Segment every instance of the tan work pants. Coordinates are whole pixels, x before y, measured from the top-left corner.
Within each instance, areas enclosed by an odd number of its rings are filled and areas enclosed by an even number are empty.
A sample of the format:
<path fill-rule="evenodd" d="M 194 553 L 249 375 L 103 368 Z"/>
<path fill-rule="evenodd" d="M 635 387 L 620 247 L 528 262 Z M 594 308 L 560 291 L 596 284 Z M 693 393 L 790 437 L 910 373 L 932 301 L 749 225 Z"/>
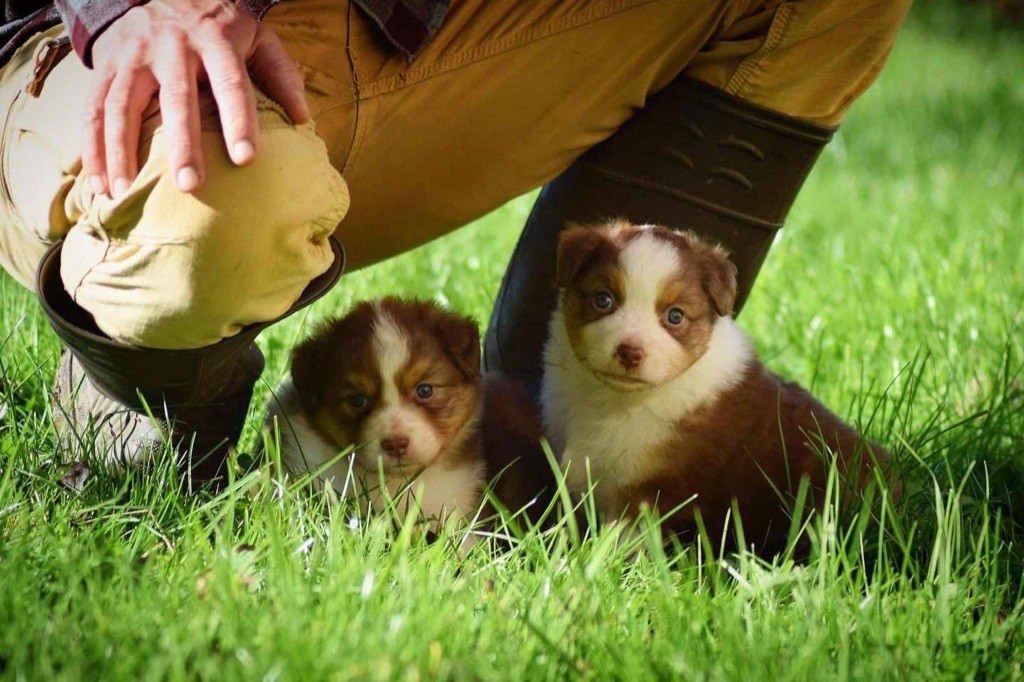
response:
<path fill-rule="evenodd" d="M 0 75 L 0 111 L 7 116 L 0 143 L 0 264 L 27 287 L 46 245 L 64 238 L 62 277 L 68 291 L 113 339 L 155 348 L 201 347 L 286 311 L 310 279 L 327 269 L 331 253 L 325 237 L 337 228 L 353 268 L 368 265 L 438 237 L 557 176 L 581 154 L 614 133 L 653 94 L 683 72 L 757 104 L 824 126 L 837 125 L 851 103 L 876 79 L 911 1 L 907 0 L 466 0 L 455 2 L 438 35 L 412 64 L 390 47 L 374 25 L 347 0 L 292 0 L 275 5 L 267 17 L 303 70 L 314 124 L 293 127 L 271 101 L 260 101 L 261 147 L 255 164 L 234 168 L 225 153 L 211 99 L 205 96 L 202 143 L 207 165 L 206 185 L 194 194 L 179 194 L 170 178 L 157 105 L 149 110 L 140 151 L 140 173 L 127 195 L 117 201 L 91 194 L 81 171 L 82 110 L 90 75 L 71 53 L 39 78 L 35 65 L 47 58 L 58 30 L 37 37 L 22 49 Z M 35 80 L 37 95 L 25 90 Z"/>

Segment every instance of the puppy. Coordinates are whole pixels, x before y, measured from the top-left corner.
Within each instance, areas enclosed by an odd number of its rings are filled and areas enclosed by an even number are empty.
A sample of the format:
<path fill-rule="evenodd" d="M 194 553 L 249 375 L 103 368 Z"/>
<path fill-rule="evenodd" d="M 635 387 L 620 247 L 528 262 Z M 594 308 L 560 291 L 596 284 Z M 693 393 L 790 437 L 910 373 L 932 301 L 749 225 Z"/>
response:
<path fill-rule="evenodd" d="M 553 475 L 540 450 L 541 420 L 522 389 L 506 378 L 481 378 L 479 332 L 474 320 L 445 311 L 433 303 L 386 298 L 359 304 L 345 317 L 324 323 L 292 352 L 291 374 L 277 391 L 266 420 L 267 429 L 279 431 L 284 464 L 294 475 L 317 470 L 350 447 L 354 453 L 331 464 L 319 477 L 344 495 L 353 495 L 379 512 L 391 499 L 402 516 L 414 505 L 435 531 L 448 522 L 463 522 L 478 511 L 486 483 L 499 474 L 496 493 L 511 505 L 530 504 L 553 489 Z"/>
<path fill-rule="evenodd" d="M 544 426 L 556 453 L 561 453 L 567 486 L 577 497 L 592 487 L 597 509 L 604 518 L 632 517 L 646 505 L 667 516 L 664 529 L 685 539 L 694 537 L 697 510 L 712 539 L 721 538 L 735 500 L 747 542 L 767 556 L 784 548 L 790 524 L 786 508 L 802 476 L 808 477 L 819 504 L 830 462 L 819 454 L 826 450 L 844 475 L 859 487 L 866 483 L 871 465 L 889 458 L 881 448 L 863 442 L 853 430 L 805 390 L 768 371 L 730 315 L 736 293 L 736 270 L 724 251 L 689 234 L 660 227 L 613 222 L 596 228 L 569 227 L 560 238 L 557 257 L 559 304 L 551 320 L 542 393 Z"/>

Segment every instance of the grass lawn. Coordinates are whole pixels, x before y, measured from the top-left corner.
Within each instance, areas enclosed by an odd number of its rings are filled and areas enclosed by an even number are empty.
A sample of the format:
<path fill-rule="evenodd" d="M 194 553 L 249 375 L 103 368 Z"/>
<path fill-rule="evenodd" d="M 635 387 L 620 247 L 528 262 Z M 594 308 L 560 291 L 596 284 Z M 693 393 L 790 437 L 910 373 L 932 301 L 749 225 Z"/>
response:
<path fill-rule="evenodd" d="M 60 349 L 31 296 L 4 276 L 0 287 L 0 674 L 14 678 L 471 679 L 664 679 L 1024 678 L 1024 605 L 1022 593 L 1024 491 L 1024 32 L 992 29 L 983 11 L 930 0 L 916 8 L 879 84 L 856 106 L 806 186 L 740 320 L 772 367 L 800 381 L 896 454 L 905 482 L 905 498 L 883 522 L 848 532 L 827 519 L 810 531 L 817 547 L 808 565 L 767 565 L 745 556 L 716 564 L 691 549 L 671 559 L 656 553 L 631 559 L 610 531 L 576 542 L 568 531 L 529 534 L 508 554 L 492 554 L 480 545 L 462 559 L 449 543 L 427 544 L 413 533 L 392 533 L 384 520 L 352 528 L 345 510 L 281 482 L 269 463 L 242 477 L 221 497 L 188 498 L 156 476 L 92 477 L 77 497 L 58 485 L 68 455 L 57 447 L 46 398 Z M 286 369 L 287 351 L 317 318 L 343 311 L 355 300 L 385 294 L 430 295 L 485 322 L 530 200 L 527 196 L 436 244 L 349 277 L 312 310 L 262 335 L 269 363 L 245 438 L 252 444 L 264 399 Z"/>

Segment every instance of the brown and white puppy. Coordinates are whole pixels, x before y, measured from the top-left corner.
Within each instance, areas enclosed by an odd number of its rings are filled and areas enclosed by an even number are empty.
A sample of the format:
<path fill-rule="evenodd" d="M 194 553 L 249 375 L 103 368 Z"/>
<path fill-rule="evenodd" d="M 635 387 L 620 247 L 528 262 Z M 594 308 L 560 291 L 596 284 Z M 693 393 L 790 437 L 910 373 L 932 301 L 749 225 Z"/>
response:
<path fill-rule="evenodd" d="M 388 298 L 360 303 L 345 317 L 325 322 L 292 352 L 291 375 L 276 392 L 265 426 L 280 433 L 282 456 L 289 471 L 298 474 L 317 470 L 348 448 L 355 448 L 351 457 L 338 460 L 319 477 L 344 495 L 354 495 L 379 511 L 390 497 L 404 516 L 412 503 L 435 530 L 450 520 L 464 520 L 477 511 L 486 482 L 503 469 L 511 467 L 510 481 L 533 480 L 528 468 L 543 461 L 539 415 L 529 409 L 525 393 L 506 379 L 481 379 L 479 333 L 475 322 L 427 302 Z M 528 496 L 520 487 L 508 492 L 511 502 Z"/>
<path fill-rule="evenodd" d="M 703 242 L 691 233 L 614 221 L 601 227 L 570 227 L 561 237 L 558 250 L 559 305 L 551 320 L 542 398 L 546 431 L 562 462 L 570 492 L 580 496 L 593 485 L 596 507 L 604 518 L 630 517 L 646 504 L 669 516 L 666 531 L 692 537 L 696 508 L 713 538 L 720 538 L 734 499 L 739 508 L 747 542 L 766 554 L 782 549 L 790 524 L 785 503 L 805 475 L 820 494 L 829 464 L 820 455 L 823 443 L 857 486 L 866 481 L 870 464 L 887 453 L 863 442 L 853 430 L 805 390 L 768 371 L 757 358 L 749 340 L 730 318 L 736 292 L 735 267 L 721 248 Z"/>

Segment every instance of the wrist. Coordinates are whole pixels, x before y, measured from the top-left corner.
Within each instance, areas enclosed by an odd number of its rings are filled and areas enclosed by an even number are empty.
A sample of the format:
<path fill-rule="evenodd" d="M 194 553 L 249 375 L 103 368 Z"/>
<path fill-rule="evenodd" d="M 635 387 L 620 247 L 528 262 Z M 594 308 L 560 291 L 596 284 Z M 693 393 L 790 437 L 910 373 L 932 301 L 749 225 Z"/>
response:
<path fill-rule="evenodd" d="M 236 7 L 244 13 L 258 20 L 262 20 L 267 11 L 273 6 L 283 0 L 233 0 Z"/>
<path fill-rule="evenodd" d="M 112 24 L 133 8 L 145 4 L 149 0 L 112 0 L 84 2 L 73 0 L 54 0 L 71 39 L 74 49 L 85 66 L 92 68 L 92 48 L 97 38 Z"/>

